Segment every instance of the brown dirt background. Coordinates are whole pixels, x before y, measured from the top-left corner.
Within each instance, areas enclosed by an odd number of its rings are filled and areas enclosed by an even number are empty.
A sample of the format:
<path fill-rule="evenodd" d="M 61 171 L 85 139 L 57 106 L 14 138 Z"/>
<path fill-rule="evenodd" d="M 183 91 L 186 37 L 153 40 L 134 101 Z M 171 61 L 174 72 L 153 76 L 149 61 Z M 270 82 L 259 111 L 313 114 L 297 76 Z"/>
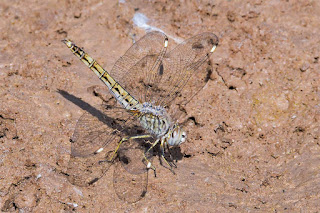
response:
<path fill-rule="evenodd" d="M 93 0 L 89 1 L 61 0 L 35 1 L 4 0 L 0 2 L 0 128 L 0 207 L 2 211 L 62 212 L 67 211 L 92 212 L 320 212 L 320 143 L 319 139 L 320 109 L 320 47 L 320 1 L 303 0 L 269 1 L 256 0 L 252 1 L 107 1 Z M 158 176 L 149 175 L 148 191 L 145 197 L 137 203 L 129 204 L 120 200 L 114 192 L 111 167 L 104 177 L 92 186 L 82 188 L 71 185 L 60 171 L 64 171 L 69 160 L 70 146 L 69 141 L 77 121 L 83 112 L 80 108 L 62 97 L 56 90 L 63 90 L 93 105 L 101 101 L 86 90 L 90 87 L 103 84 L 59 41 L 67 37 L 84 47 L 86 51 L 109 70 L 117 59 L 132 45 L 133 38 L 137 39 L 146 34 L 145 30 L 134 25 L 132 19 L 138 11 L 149 18 L 149 25 L 159 28 L 172 37 L 182 40 L 202 32 L 214 32 L 220 39 L 219 46 L 211 58 L 213 70 L 210 81 L 188 106 L 187 111 L 190 121 L 187 126 L 189 141 L 181 146 L 183 158 L 177 162 L 176 176 L 159 165 L 158 160 L 153 161 L 158 170 Z"/>

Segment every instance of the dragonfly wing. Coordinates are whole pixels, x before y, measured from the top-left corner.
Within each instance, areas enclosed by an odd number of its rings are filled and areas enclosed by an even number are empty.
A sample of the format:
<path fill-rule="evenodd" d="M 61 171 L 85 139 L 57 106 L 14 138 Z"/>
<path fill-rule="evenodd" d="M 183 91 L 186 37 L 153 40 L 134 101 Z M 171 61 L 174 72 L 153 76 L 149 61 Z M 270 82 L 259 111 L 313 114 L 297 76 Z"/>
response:
<path fill-rule="evenodd" d="M 82 186 L 88 186 L 99 180 L 105 173 L 108 170 L 112 163 L 107 161 L 107 156 L 103 153 L 99 153 L 99 154 L 86 157 L 87 158 L 79 157 L 75 157 L 71 155 L 70 158 L 67 170 L 68 179 L 73 185 Z"/>
<path fill-rule="evenodd" d="M 133 119 L 131 114 L 130 114 L 123 109 L 118 107 L 116 101 L 114 100 L 106 104 L 96 107 L 91 107 L 87 109 L 85 113 L 81 116 L 76 125 L 74 133 L 71 139 L 72 144 L 71 147 L 71 155 L 77 157 L 85 157 L 93 154 L 98 150 L 107 146 L 110 142 L 120 140 L 124 133 L 125 128 L 127 127 L 129 122 Z"/>
<path fill-rule="evenodd" d="M 150 149 L 147 153 L 147 151 L 153 143 L 149 140 L 153 141 L 152 137 L 147 139 L 131 139 L 121 146 L 118 153 L 119 160 L 124 168 L 128 173 L 135 174 L 141 174 L 146 172 L 147 171 L 147 167 L 148 161 L 147 163 L 146 159 L 150 162 L 152 162 L 153 154 L 153 149 Z M 144 152 L 145 154 L 146 160 L 144 157 Z"/>
<path fill-rule="evenodd" d="M 136 175 L 125 172 L 127 171 L 118 163 L 115 170 L 114 171 L 114 177 L 113 182 L 115 191 L 117 195 L 120 199 L 125 201 L 129 203 L 133 203 L 138 201 L 144 197 L 147 191 L 148 177 L 148 172 Z"/>
<path fill-rule="evenodd" d="M 120 199 L 130 203 L 136 202 L 143 198 L 147 191 L 148 177 L 148 172 L 147 167 L 143 159 L 144 149 L 137 148 L 122 148 L 119 153 L 119 160 L 114 171 L 114 175 L 113 179 L 114 187 L 116 193 Z"/>
<path fill-rule="evenodd" d="M 149 81 L 152 81 L 150 73 L 155 73 L 158 69 L 163 56 L 165 55 L 167 49 L 165 45 L 167 41 L 166 35 L 157 31 L 155 31 L 147 34 L 131 46 L 127 51 L 115 64 L 113 68 L 109 74 L 124 88 L 132 95 L 136 98 L 138 97 L 142 97 L 141 94 L 145 94 L 146 85 L 147 85 Z"/>
<path fill-rule="evenodd" d="M 109 168 L 112 163 L 108 161 L 110 159 L 115 147 L 124 135 L 129 134 L 130 127 L 134 124 L 134 120 L 128 112 L 121 108 L 116 107 L 116 102 L 114 99 L 109 101 L 109 102 L 97 107 L 89 107 L 79 120 L 77 124 L 71 140 L 72 141 L 70 158 L 67 170 L 68 178 L 72 184 L 80 186 L 87 186 L 99 180 Z"/>
<path fill-rule="evenodd" d="M 162 106 L 169 106 L 173 103 L 178 104 L 185 104 L 202 88 L 203 88 L 209 79 L 210 75 L 210 70 L 204 68 L 204 66 L 209 59 L 213 51 L 218 44 L 218 39 L 216 35 L 212 33 L 203 33 L 189 39 L 180 44 L 167 54 L 162 61 L 162 69 L 160 81 L 157 81 L 154 87 L 156 89 L 151 96 L 153 101 Z M 176 100 L 174 100 L 178 97 L 182 97 Z"/>
<path fill-rule="evenodd" d="M 138 135 L 142 133 L 143 129 L 139 125 L 135 117 L 122 108 L 117 107 L 117 103 L 114 98 L 98 107 L 92 107 L 86 110 L 86 111 L 79 120 L 72 138 L 72 141 L 70 158 L 67 170 L 68 178 L 72 184 L 80 186 L 88 186 L 99 180 L 111 166 L 112 162 L 109 161 L 112 157 L 113 152 L 121 139 L 126 136 Z M 130 165 L 135 165 L 136 161 L 132 163 L 128 164 L 128 168 L 134 168 Z M 123 143 L 124 148 L 130 143 Z M 138 171 L 143 170 L 141 166 Z"/>

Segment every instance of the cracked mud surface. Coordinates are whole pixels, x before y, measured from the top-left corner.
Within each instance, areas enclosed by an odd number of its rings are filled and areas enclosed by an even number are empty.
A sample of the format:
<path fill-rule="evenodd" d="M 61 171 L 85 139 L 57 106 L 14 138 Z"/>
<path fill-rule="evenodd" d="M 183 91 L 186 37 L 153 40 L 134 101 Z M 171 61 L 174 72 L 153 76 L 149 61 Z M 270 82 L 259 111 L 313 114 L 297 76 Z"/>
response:
<path fill-rule="evenodd" d="M 140 212 L 144 211 L 153 212 L 262 212 L 317 212 L 320 208 L 320 139 L 320 64 L 320 27 L 320 1 L 201 1 L 167 1 L 109 1 L 47 1 L 43 3 L 36 1 L 5 1 L 0 2 L 1 21 L 0 61 L 0 211 L 52 212 L 71 211 L 88 212 Z M 149 171 L 147 193 L 138 203 L 130 204 L 119 199 L 114 189 L 113 172 L 117 166 L 112 166 L 100 180 L 89 186 L 79 187 L 71 184 L 66 177 L 71 145 L 70 140 L 77 122 L 84 110 L 64 97 L 59 91 L 64 91 L 85 103 L 96 105 L 101 104 L 100 92 L 93 91 L 96 85 L 103 86 L 92 72 L 75 57 L 60 41 L 67 37 L 83 48 L 109 71 L 117 59 L 138 39 L 145 34 L 148 27 L 161 29 L 168 35 L 171 43 L 184 40 L 202 32 L 214 32 L 219 38 L 221 43 L 211 57 L 212 70 L 207 84 L 184 109 L 186 114 L 185 127 L 188 132 L 188 141 L 172 153 L 178 155 L 176 174 L 161 166 L 157 157 L 152 161 L 157 169 L 157 178 Z M 148 26 L 133 24 L 133 17 L 139 13 L 149 18 Z"/>

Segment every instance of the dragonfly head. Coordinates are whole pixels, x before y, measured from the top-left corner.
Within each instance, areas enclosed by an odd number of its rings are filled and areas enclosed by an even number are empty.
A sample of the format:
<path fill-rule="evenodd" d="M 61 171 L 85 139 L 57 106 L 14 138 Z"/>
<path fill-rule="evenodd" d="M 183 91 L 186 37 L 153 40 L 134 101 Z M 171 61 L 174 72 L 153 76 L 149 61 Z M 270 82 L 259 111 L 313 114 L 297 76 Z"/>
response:
<path fill-rule="evenodd" d="M 171 146 L 178 146 L 184 142 L 186 141 L 187 136 L 185 131 L 179 126 L 175 124 L 170 130 L 168 134 L 168 144 Z"/>

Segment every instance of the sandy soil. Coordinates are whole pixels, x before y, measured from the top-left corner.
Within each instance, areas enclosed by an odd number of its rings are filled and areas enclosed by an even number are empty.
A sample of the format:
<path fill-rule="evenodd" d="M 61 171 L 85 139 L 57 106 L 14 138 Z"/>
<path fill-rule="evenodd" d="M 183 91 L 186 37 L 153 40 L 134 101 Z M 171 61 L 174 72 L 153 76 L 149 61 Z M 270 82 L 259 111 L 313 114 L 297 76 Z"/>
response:
<path fill-rule="evenodd" d="M 66 1 L 58 0 L 38 1 L 2 0 L 0 4 L 0 150 L 0 211 L 61 212 L 65 211 L 94 212 L 293 212 L 318 212 L 320 208 L 320 126 L 320 69 L 319 65 L 320 49 L 320 1 L 277 0 L 265 1 L 125 1 Z M 131 204 L 119 199 L 113 186 L 114 171 L 118 166 L 112 166 L 100 180 L 90 186 L 80 187 L 70 184 L 65 173 L 70 157 L 71 137 L 78 119 L 84 111 L 57 91 L 63 91 L 91 105 L 100 104 L 100 98 L 93 95 L 89 88 L 102 84 L 60 41 L 67 36 L 87 51 L 109 71 L 118 58 L 131 46 L 133 41 L 143 36 L 148 29 L 159 29 L 165 32 L 172 41 L 180 41 L 202 32 L 213 32 L 220 38 L 219 46 L 211 58 L 213 72 L 208 83 L 186 108 L 188 118 L 186 128 L 188 132 L 188 142 L 181 145 L 180 155 L 174 175 L 167 169 L 160 166 L 157 157 L 153 161 L 157 169 L 157 178 L 149 171 L 147 194 L 140 201 Z M 143 22 L 143 16 L 148 17 L 148 22 Z"/>

